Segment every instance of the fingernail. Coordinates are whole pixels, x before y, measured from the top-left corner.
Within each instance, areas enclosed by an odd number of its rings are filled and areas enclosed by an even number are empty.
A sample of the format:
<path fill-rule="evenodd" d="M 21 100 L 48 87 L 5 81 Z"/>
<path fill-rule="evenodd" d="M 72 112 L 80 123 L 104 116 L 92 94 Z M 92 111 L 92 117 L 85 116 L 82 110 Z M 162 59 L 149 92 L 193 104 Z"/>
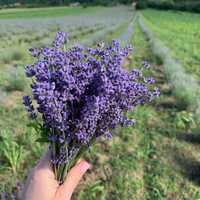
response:
<path fill-rule="evenodd" d="M 80 164 L 80 170 L 83 174 L 84 173 L 90 168 L 91 168 L 91 165 L 87 162 L 85 161 L 81 161 Z"/>
<path fill-rule="evenodd" d="M 83 159 L 79 159 L 76 164 L 78 164 L 83 161 Z"/>

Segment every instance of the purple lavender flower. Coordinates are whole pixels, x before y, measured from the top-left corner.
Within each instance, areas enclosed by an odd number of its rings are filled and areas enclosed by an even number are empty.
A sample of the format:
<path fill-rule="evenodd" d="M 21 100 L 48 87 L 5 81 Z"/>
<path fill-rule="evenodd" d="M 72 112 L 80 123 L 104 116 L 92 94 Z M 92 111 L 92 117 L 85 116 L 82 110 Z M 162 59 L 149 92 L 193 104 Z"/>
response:
<path fill-rule="evenodd" d="M 32 65 L 28 65 L 26 66 L 25 67 L 25 72 L 27 77 L 33 77 L 35 74 L 35 70 L 33 66 Z"/>
<path fill-rule="evenodd" d="M 155 89 L 154 87 L 153 95 L 156 96 L 160 96 L 160 89 L 156 87 Z"/>
<path fill-rule="evenodd" d="M 36 51 L 38 50 L 34 48 L 30 48 L 29 51 L 33 57 L 35 57 L 39 56 L 39 51 Z"/>
<path fill-rule="evenodd" d="M 65 32 L 60 31 L 60 32 L 57 33 L 56 36 L 54 43 L 54 47 L 58 49 L 61 48 L 66 41 L 66 38 L 67 36 Z"/>
<path fill-rule="evenodd" d="M 151 77 L 145 77 L 144 80 L 144 82 L 150 84 L 154 84 L 155 82 L 155 80 Z"/>
<path fill-rule="evenodd" d="M 144 68 L 148 69 L 149 67 L 150 69 L 150 64 L 146 59 L 143 63 Z"/>
<path fill-rule="evenodd" d="M 68 50 L 64 50 L 63 46 L 66 41 L 66 34 L 62 32 L 58 32 L 52 47 L 46 47 L 39 50 L 32 50 L 33 56 L 38 58 L 35 63 L 26 67 L 26 75 L 34 80 L 31 85 L 32 91 L 32 97 L 37 105 L 37 112 L 41 114 L 42 120 L 40 124 L 50 143 L 50 148 L 52 152 L 52 165 L 59 171 L 60 166 L 69 164 L 79 156 L 80 152 L 84 152 L 96 139 L 102 136 L 108 138 L 112 138 L 112 130 L 119 125 L 126 126 L 134 125 L 135 121 L 125 117 L 126 112 L 133 109 L 138 105 L 151 101 L 156 96 L 160 94 L 158 89 L 151 91 L 148 87 L 149 84 L 154 84 L 154 79 L 143 77 L 141 70 L 135 69 L 130 72 L 123 68 L 124 59 L 129 55 L 132 49 L 129 45 L 123 48 L 118 40 L 113 40 L 109 47 L 104 43 L 94 48 L 85 48 L 79 45 L 74 46 Z M 32 104 L 30 96 L 26 96 L 22 99 L 26 109 L 32 119 L 36 117 L 36 112 Z M 61 174 L 59 181 L 64 180 L 64 174 Z M 147 68 L 150 66 L 145 62 L 143 67 Z"/>
<path fill-rule="evenodd" d="M 5 192 L 1 192 L 1 200 L 6 200 L 6 193 Z"/>
<path fill-rule="evenodd" d="M 15 197 L 13 193 L 11 191 L 10 196 L 10 200 L 15 200 Z"/>
<path fill-rule="evenodd" d="M 31 119 L 35 119 L 37 115 L 36 116 L 36 112 L 32 104 L 32 102 L 29 96 L 24 96 L 23 99 L 23 103 L 25 106 L 26 110 L 28 113 Z"/>
<path fill-rule="evenodd" d="M 21 198 L 21 194 L 23 190 L 25 185 L 21 182 L 19 181 L 17 181 L 16 186 L 16 194 L 17 198 L 15 199 L 19 200 Z"/>

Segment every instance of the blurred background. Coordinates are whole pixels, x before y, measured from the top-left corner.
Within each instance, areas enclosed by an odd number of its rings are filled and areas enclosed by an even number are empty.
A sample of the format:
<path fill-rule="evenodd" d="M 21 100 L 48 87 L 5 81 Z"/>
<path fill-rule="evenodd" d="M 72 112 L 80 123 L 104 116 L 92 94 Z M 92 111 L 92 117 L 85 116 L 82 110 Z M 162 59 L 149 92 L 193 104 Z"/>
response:
<path fill-rule="evenodd" d="M 28 120 L 22 104 L 22 95 L 31 94 L 29 86 L 31 80 L 25 79 L 24 66 L 34 62 L 28 52 L 28 48 L 35 47 L 39 48 L 51 45 L 57 31 L 63 30 L 69 33 L 67 48 L 72 47 L 75 43 L 80 43 L 86 46 L 92 46 L 101 41 L 109 42 L 113 39 L 121 39 L 122 45 L 129 44 L 133 45 L 134 51 L 126 60 L 124 67 L 129 70 L 142 67 L 144 61 L 150 61 L 151 69 L 146 73 L 155 77 L 157 86 L 161 88 L 161 95 L 158 99 L 147 106 L 141 106 L 129 113 L 130 117 L 136 119 L 137 123 L 134 127 L 120 128 L 114 131 L 114 138 L 110 141 L 101 141 L 89 149 L 85 157 L 93 165 L 93 169 L 86 175 L 77 189 L 72 199 L 77 200 L 194 200 L 200 199 L 200 144 L 199 125 L 200 105 L 199 101 L 200 91 L 200 0 L 192 0 L 81 0 L 0 0 L 0 191 L 3 199 L 17 199 L 17 194 L 24 182 L 28 173 L 42 154 L 46 146 L 36 142 L 38 135 L 31 127 L 27 126 Z"/>

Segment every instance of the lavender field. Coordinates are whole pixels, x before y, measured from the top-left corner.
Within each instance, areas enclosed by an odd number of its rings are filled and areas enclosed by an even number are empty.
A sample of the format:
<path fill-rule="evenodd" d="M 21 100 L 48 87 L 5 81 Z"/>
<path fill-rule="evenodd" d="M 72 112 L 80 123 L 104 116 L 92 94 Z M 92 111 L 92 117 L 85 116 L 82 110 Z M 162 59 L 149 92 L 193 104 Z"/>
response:
<path fill-rule="evenodd" d="M 12 199 L 12 195 L 17 193 L 19 183 L 24 183 L 28 173 L 48 146 L 36 142 L 38 135 L 34 129 L 28 126 L 28 119 L 22 103 L 22 97 L 26 94 L 31 94 L 29 86 L 30 80 L 25 77 L 24 70 L 25 64 L 34 62 L 27 49 L 33 47 L 39 48 L 50 45 L 57 31 L 63 30 L 69 34 L 69 40 L 65 48 L 69 48 L 78 43 L 88 46 L 92 46 L 99 42 L 104 41 L 109 43 L 114 39 L 120 39 L 123 46 L 128 43 L 133 45 L 134 50 L 124 62 L 124 68 L 131 70 L 142 66 L 145 59 L 152 64 L 148 74 L 154 76 L 158 87 L 161 91 L 161 96 L 147 106 L 139 106 L 132 112 L 127 113 L 136 120 L 136 126 L 125 128 L 119 128 L 113 132 L 114 138 L 110 141 L 103 140 L 90 148 L 85 157 L 94 167 L 87 173 L 72 197 L 75 200 L 196 200 L 200 199 L 200 147 L 199 122 L 200 116 L 199 91 L 199 68 L 200 62 L 198 53 L 200 49 L 197 44 L 200 40 L 198 30 L 200 19 L 200 15 L 191 13 L 158 11 L 151 10 L 137 11 L 130 6 L 119 6 L 117 7 L 89 7 L 85 8 L 77 7 L 72 8 L 56 7 L 53 13 L 52 8 L 0 10 L 0 120 L 0 190 L 3 199 L 4 191 L 7 195 L 7 199 Z M 162 15 L 162 19 L 158 17 Z"/>

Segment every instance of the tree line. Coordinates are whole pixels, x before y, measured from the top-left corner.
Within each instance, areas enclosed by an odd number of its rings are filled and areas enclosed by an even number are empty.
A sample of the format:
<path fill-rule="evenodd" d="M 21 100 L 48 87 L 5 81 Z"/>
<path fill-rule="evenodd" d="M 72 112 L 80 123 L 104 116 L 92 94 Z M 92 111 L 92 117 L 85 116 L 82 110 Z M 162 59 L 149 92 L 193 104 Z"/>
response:
<path fill-rule="evenodd" d="M 166 10 L 172 9 L 173 10 L 189 11 L 192 12 L 200 12 L 200 0 L 138 0 L 137 7 L 139 9 L 147 8 L 147 7 L 159 9 Z"/>
<path fill-rule="evenodd" d="M 11 6 L 15 7 L 16 6 L 39 6 L 37 5 L 43 6 L 41 5 L 48 6 L 55 6 L 64 5 L 68 5 L 76 3 L 79 3 L 83 5 L 108 5 L 125 4 L 130 4 L 134 1 L 132 0 L 0 0 L 0 5 L 3 6 L 7 6 L 7 7 Z"/>

